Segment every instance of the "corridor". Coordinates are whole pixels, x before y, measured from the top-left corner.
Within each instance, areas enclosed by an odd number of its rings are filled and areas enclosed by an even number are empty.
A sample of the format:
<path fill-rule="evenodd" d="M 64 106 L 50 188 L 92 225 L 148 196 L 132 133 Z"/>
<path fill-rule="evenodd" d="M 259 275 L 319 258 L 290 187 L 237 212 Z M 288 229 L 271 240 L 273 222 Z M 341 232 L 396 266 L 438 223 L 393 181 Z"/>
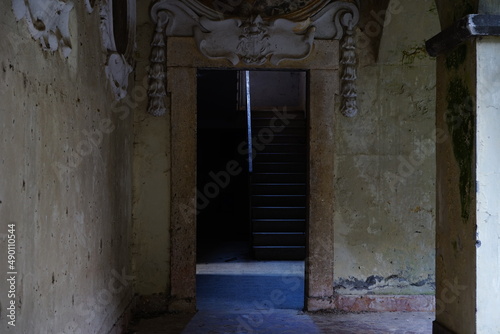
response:
<path fill-rule="evenodd" d="M 304 261 L 251 261 L 244 244 L 236 242 L 227 242 L 214 249 L 205 249 L 197 264 L 197 314 L 170 313 L 155 318 L 135 320 L 128 334 L 233 334 L 291 334 L 295 333 L 302 334 L 336 333 L 343 334 L 382 334 L 389 333 L 424 334 L 431 333 L 434 314 L 429 312 L 348 313 L 344 312 L 324 312 L 306 313 L 302 311 L 304 302 Z"/>
<path fill-rule="evenodd" d="M 12 0 L 0 2 L 0 211 L 0 334 L 18 334 L 301 333 L 414 333 L 499 334 L 500 286 L 500 130 L 500 0 L 98 0 Z M 206 245 L 245 241 L 245 246 L 226 245 L 232 252 L 211 252 Z"/>

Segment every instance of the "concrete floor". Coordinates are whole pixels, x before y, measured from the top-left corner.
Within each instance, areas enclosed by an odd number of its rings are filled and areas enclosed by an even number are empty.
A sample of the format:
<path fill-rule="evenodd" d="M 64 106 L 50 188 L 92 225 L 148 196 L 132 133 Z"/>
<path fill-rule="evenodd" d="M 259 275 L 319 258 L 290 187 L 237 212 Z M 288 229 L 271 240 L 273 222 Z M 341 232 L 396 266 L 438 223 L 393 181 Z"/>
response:
<path fill-rule="evenodd" d="M 316 313 L 305 313 L 301 311 L 304 304 L 304 262 L 292 261 L 255 262 L 248 258 L 247 251 L 238 244 L 225 245 L 223 251 L 206 252 L 204 257 L 200 258 L 197 267 L 197 302 L 198 312 L 194 314 L 168 314 L 152 319 L 142 319 L 133 325 L 129 333 L 138 334 L 276 334 L 289 334 L 296 333 L 305 334 L 328 333 L 351 334 L 381 334 L 385 333 L 412 334 L 432 333 L 433 313 L 378 313 L 340 314 L 324 312 Z"/>
<path fill-rule="evenodd" d="M 277 310 L 271 314 L 264 314 L 260 318 L 256 312 L 251 310 L 238 312 L 232 311 L 225 312 L 219 311 L 199 311 L 196 315 L 176 314 L 168 314 L 152 319 L 143 319 L 133 327 L 131 333 L 138 334 L 231 334 L 309 334 L 324 333 L 347 334 L 428 334 L 432 333 L 432 321 L 434 317 L 434 313 L 405 313 L 401 312 L 385 313 L 341 314 L 325 313 L 305 314 L 299 311 L 285 310 Z"/>

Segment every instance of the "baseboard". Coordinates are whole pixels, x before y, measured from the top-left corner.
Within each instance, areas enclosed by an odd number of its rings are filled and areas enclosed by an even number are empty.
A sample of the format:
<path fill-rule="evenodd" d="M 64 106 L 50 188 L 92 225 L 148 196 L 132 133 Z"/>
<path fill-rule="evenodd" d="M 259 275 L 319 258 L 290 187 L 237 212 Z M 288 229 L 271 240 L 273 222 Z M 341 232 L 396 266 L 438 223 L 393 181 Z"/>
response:
<path fill-rule="evenodd" d="M 307 310 L 310 311 L 333 309 L 346 312 L 396 312 L 400 311 L 409 312 L 431 312 L 435 311 L 435 297 L 431 295 L 337 295 L 328 299 L 322 298 L 308 298 L 307 303 Z"/>
<path fill-rule="evenodd" d="M 333 295 L 332 297 L 306 297 L 306 302 L 305 309 L 310 312 L 335 309 L 334 299 Z"/>
<path fill-rule="evenodd" d="M 169 301 L 168 305 L 168 309 L 171 313 L 172 312 L 196 313 L 196 300 L 193 298 L 187 298 L 179 299 L 173 298 Z"/>
<path fill-rule="evenodd" d="M 131 291 L 126 294 L 115 311 L 108 315 L 109 322 L 105 321 L 103 326 L 98 330 L 98 333 L 115 334 L 122 334 L 127 332 L 127 328 L 133 317 L 133 313 L 132 313 L 135 303 L 135 298 Z M 110 327 L 112 328 L 108 327 L 110 323 L 114 324 Z"/>
<path fill-rule="evenodd" d="M 456 333 L 450 330 L 441 324 L 436 320 L 434 321 L 433 322 L 433 334 L 456 334 Z"/>
<path fill-rule="evenodd" d="M 196 311 L 196 300 L 193 298 L 176 298 L 163 293 L 159 293 L 157 294 L 137 296 L 135 306 L 133 313 L 134 317 L 141 318 L 149 318 L 170 312 L 195 313 Z"/>
<path fill-rule="evenodd" d="M 120 334 L 127 333 L 128 331 L 129 324 L 130 324 L 133 318 L 133 310 L 135 306 L 135 297 L 132 298 L 132 299 L 116 322 L 108 333 L 109 334 Z"/>

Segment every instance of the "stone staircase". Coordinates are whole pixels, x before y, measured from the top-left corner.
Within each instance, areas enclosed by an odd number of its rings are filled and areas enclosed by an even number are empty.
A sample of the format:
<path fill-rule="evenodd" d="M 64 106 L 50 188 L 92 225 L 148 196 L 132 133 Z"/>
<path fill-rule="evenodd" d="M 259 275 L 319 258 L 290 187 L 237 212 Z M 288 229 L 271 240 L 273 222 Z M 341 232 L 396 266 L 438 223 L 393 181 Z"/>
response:
<path fill-rule="evenodd" d="M 287 111 L 288 118 L 284 121 L 276 119 L 275 111 L 252 111 L 252 133 L 257 142 L 254 148 L 257 152 L 254 158 L 250 182 L 251 200 L 250 198 L 252 235 L 252 248 L 255 259 L 260 260 L 304 260 L 306 239 L 305 235 L 306 227 L 306 197 L 307 189 L 306 170 L 307 162 L 306 139 L 307 134 L 305 113 L 301 111 Z"/>

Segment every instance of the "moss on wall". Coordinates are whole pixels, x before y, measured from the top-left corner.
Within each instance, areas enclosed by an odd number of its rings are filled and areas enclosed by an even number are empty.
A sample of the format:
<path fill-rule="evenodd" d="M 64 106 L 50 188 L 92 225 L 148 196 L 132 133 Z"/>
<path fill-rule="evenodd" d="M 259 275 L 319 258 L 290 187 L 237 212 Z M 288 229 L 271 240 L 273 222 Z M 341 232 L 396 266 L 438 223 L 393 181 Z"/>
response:
<path fill-rule="evenodd" d="M 467 53 L 467 48 L 466 44 L 462 44 L 456 48 L 447 55 L 446 60 L 446 65 L 449 70 L 454 69 L 456 70 L 461 65 L 465 62 Z"/>
<path fill-rule="evenodd" d="M 447 106 L 446 121 L 451 138 L 452 138 L 454 155 L 460 169 L 459 187 L 460 191 L 461 209 L 461 215 L 464 222 L 467 222 L 470 214 L 471 196 L 472 186 L 473 150 L 475 134 L 474 131 L 474 113 L 473 100 L 470 94 L 470 90 L 466 82 L 460 79 L 459 71 L 464 65 L 466 61 L 468 49 L 467 44 L 463 43 L 449 53 L 446 57 L 445 62 L 447 69 L 453 73 L 454 77 L 450 80 L 446 97 Z M 469 11 L 473 9 L 470 4 L 463 5 L 465 11 Z"/>
<path fill-rule="evenodd" d="M 470 214 L 471 194 L 473 183 L 473 173 L 472 175 L 475 131 L 473 108 L 473 101 L 468 88 L 465 82 L 458 78 L 450 80 L 446 98 L 448 109 L 446 116 L 446 120 L 453 144 L 453 151 L 460 170 L 459 186 L 460 190 L 461 208 L 461 215 L 464 222 L 467 222 Z"/>
<path fill-rule="evenodd" d="M 428 56 L 425 47 L 422 45 L 418 45 L 402 51 L 402 64 L 406 65 L 410 65 L 414 63 L 417 60 L 422 60 L 427 58 Z"/>

